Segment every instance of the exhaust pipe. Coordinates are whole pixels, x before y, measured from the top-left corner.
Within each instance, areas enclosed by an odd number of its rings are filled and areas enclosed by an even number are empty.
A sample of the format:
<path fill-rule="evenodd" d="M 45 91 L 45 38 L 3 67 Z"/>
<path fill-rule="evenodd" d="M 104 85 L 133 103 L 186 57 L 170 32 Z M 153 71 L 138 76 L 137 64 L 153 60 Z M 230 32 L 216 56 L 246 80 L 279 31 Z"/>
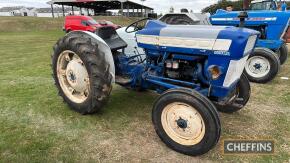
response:
<path fill-rule="evenodd" d="M 238 17 L 240 20 L 240 22 L 239 27 L 243 28 L 245 25 L 245 21 L 247 17 L 248 19 L 248 14 L 246 10 L 248 10 L 250 6 L 250 0 L 244 0 L 243 3 L 243 10 L 245 11 L 240 12 L 238 16 Z"/>
<path fill-rule="evenodd" d="M 239 27 L 243 28 L 245 25 L 245 21 L 247 17 L 248 19 L 248 13 L 245 11 L 241 11 L 238 16 L 238 17 L 240 20 L 240 22 Z"/>

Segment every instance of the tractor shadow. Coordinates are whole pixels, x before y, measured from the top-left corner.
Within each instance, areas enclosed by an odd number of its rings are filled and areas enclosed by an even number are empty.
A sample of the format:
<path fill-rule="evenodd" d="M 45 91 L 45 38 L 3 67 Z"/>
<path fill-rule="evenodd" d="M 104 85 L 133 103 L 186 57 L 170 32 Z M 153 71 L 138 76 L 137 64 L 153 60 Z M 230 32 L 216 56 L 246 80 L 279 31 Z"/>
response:
<path fill-rule="evenodd" d="M 118 86 L 115 85 L 109 100 L 108 102 L 101 111 L 96 114 L 95 116 L 108 116 L 116 118 L 123 117 L 121 116 L 129 117 L 140 118 L 144 120 L 151 117 L 151 112 L 154 102 L 157 98 L 158 94 L 155 93 L 150 91 L 144 91 L 140 92 L 133 90 L 128 89 Z"/>

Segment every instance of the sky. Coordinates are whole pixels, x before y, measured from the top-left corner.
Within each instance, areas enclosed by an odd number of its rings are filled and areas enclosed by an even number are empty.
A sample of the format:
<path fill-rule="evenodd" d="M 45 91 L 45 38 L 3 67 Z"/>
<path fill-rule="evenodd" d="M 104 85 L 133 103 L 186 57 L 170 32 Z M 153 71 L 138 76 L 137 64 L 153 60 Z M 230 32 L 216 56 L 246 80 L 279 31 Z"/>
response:
<path fill-rule="evenodd" d="M 169 8 L 172 6 L 174 7 L 175 11 L 176 12 L 180 11 L 181 8 L 187 8 L 188 10 L 192 10 L 195 12 L 200 12 L 203 8 L 208 6 L 217 2 L 219 0 L 146 0 L 143 4 L 149 6 L 155 9 L 155 12 L 160 13 L 165 13 L 169 12 Z M 50 0 L 0 0 L 0 8 L 2 7 L 15 6 L 37 7 L 50 7 L 45 3 Z M 141 0 L 130 0 L 139 3 L 141 3 Z"/>

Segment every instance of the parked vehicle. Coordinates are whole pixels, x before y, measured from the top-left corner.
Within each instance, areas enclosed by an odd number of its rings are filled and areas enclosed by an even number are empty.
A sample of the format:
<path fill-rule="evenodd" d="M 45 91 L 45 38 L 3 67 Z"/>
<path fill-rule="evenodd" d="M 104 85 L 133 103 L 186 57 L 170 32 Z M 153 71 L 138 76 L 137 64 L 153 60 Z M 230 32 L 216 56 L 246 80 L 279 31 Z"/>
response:
<path fill-rule="evenodd" d="M 101 27 L 108 26 L 115 28 L 113 29 L 118 29 L 122 27 L 119 25 L 117 25 L 110 21 L 104 20 L 97 20 L 97 22 Z"/>
<path fill-rule="evenodd" d="M 167 24 L 174 25 L 210 25 L 209 16 L 210 15 L 199 13 L 190 13 L 187 11 L 188 12 L 174 13 L 168 13 L 159 18 L 159 20 Z M 183 8 L 182 10 L 184 10 Z"/>
<path fill-rule="evenodd" d="M 248 9 L 253 10 L 279 10 L 279 4 L 277 4 L 283 2 L 280 0 L 253 0 L 252 2 L 251 0 L 250 8 Z M 283 8 L 283 4 L 281 4 L 281 11 Z M 287 6 L 288 5 L 284 6 L 287 7 Z"/>
<path fill-rule="evenodd" d="M 228 113 L 236 112 L 246 105 L 250 97 L 250 85 L 248 79 L 243 73 L 243 69 L 250 54 L 253 50 L 259 33 L 253 30 L 244 30 L 234 27 L 196 26 L 192 25 L 184 26 L 169 25 L 157 20 L 151 20 L 147 18 L 134 22 L 124 30 L 130 35 L 135 34 L 138 47 L 143 48 L 146 54 L 127 55 L 123 49 L 127 47 L 127 43 L 121 39 L 113 27 L 103 27 L 98 29 L 98 35 L 85 31 L 78 31 L 70 32 L 55 44 L 52 60 L 53 75 L 59 94 L 72 109 L 82 114 L 90 114 L 98 111 L 107 103 L 114 82 L 126 88 L 137 90 L 153 90 L 162 95 L 153 104 L 152 117 L 154 127 L 158 135 L 164 143 L 174 150 L 185 154 L 194 156 L 204 154 L 214 147 L 219 140 L 221 132 L 221 124 L 217 110 Z"/>
<path fill-rule="evenodd" d="M 94 34 L 98 28 L 106 26 L 112 27 L 115 29 L 117 29 L 121 27 L 121 26 L 113 24 L 112 22 L 104 20 L 99 20 L 97 21 L 92 18 L 93 17 L 85 16 L 66 16 L 65 21 L 64 27 L 64 31 L 68 32 L 73 31 L 79 30 L 93 32 Z"/>
<path fill-rule="evenodd" d="M 247 12 L 247 17 L 245 21 L 244 27 L 256 30 L 261 33 L 258 40 L 257 44 L 257 48 L 254 52 L 249 58 L 245 67 L 245 71 L 250 81 L 261 83 L 266 83 L 270 81 L 275 78 L 278 73 L 280 68 L 280 64 L 284 64 L 288 57 L 288 49 L 286 43 L 288 43 L 290 34 L 289 25 L 290 12 L 282 11 L 277 11 L 277 2 L 272 0 L 256 0 L 252 2 L 251 7 Z M 223 10 L 218 10 L 215 14 L 210 17 L 211 23 L 212 25 L 231 26 L 239 26 L 239 19 L 236 18 L 240 12 L 230 12 Z"/>

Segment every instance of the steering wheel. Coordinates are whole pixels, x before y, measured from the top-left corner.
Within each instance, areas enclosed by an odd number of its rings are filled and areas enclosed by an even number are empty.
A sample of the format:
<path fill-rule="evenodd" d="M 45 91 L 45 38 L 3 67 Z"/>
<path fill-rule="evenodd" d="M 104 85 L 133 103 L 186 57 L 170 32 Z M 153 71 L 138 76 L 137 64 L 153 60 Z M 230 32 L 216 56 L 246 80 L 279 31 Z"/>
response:
<path fill-rule="evenodd" d="M 136 32 L 143 29 L 145 26 L 148 20 L 152 20 L 152 18 L 146 18 L 139 20 L 129 25 L 125 30 L 125 32 L 130 33 Z M 132 30 L 128 30 L 131 28 L 135 29 L 131 31 Z"/>

